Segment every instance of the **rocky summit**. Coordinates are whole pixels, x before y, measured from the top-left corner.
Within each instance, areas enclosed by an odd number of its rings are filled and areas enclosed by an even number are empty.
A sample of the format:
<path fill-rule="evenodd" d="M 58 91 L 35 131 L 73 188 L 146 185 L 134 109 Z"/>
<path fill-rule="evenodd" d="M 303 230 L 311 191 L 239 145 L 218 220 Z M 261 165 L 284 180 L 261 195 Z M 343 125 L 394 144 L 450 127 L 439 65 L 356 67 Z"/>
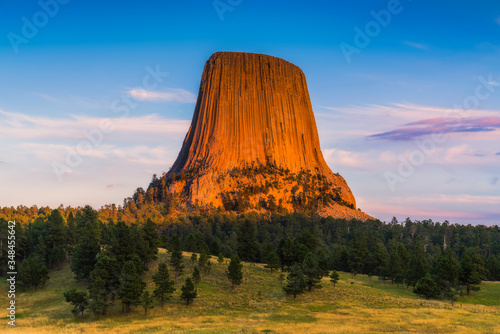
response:
<path fill-rule="evenodd" d="M 299 67 L 282 59 L 262 54 L 231 52 L 217 52 L 211 56 L 205 65 L 192 122 L 179 154 L 171 169 L 159 179 L 153 179 L 147 193 L 156 202 L 173 202 L 176 208 L 184 210 L 213 209 L 241 212 L 256 210 L 280 211 L 314 213 L 341 218 L 372 219 L 356 208 L 355 198 L 343 177 L 331 171 L 323 158 L 305 76 Z"/>

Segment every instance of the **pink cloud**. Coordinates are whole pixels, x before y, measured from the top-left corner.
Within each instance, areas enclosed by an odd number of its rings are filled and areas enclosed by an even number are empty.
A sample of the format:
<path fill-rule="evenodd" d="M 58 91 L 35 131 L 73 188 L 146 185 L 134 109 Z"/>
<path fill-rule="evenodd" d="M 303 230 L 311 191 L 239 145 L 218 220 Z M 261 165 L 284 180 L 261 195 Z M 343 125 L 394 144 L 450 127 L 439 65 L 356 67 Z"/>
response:
<path fill-rule="evenodd" d="M 491 132 L 500 129 L 500 117 L 470 117 L 466 118 L 450 117 L 441 117 L 437 118 L 426 119 L 414 122 L 408 123 L 402 127 L 389 131 L 372 135 L 367 138 L 375 139 L 404 140 L 412 140 L 416 138 L 434 134 L 457 133 Z"/>

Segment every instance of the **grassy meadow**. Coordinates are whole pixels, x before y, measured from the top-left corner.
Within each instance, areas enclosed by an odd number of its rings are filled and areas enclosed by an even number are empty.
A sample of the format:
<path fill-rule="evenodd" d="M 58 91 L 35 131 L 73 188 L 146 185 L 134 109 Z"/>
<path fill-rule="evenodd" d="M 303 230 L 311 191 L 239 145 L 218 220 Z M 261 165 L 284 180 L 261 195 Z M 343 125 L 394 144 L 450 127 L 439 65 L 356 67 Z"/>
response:
<path fill-rule="evenodd" d="M 202 281 L 198 287 L 198 297 L 189 307 L 180 301 L 180 289 L 186 276 L 192 274 L 191 253 L 184 253 L 186 268 L 177 285 L 172 299 L 162 308 L 158 305 L 144 316 L 144 309 L 137 307 L 128 315 L 121 313 L 121 304 L 118 300 L 111 308 L 106 316 L 99 319 L 87 312 L 83 319 L 72 315 L 70 304 L 65 302 L 63 292 L 73 287 L 84 289 L 86 285 L 76 283 L 67 264 L 50 273 L 50 280 L 44 289 L 20 293 L 16 297 L 17 315 L 15 329 L 7 325 L 6 310 L 8 304 L 6 280 L 0 284 L 0 305 L 3 310 L 0 332 L 5 333 L 208 333 L 373 333 L 500 333 L 500 282 L 488 282 L 481 284 L 481 290 L 468 297 L 459 298 L 452 308 L 449 302 L 421 299 L 408 289 L 380 281 L 375 277 L 340 273 L 341 279 L 334 288 L 327 277 L 323 279 L 323 288 L 294 298 L 285 295 L 281 288 L 278 272 L 272 273 L 261 264 L 244 264 L 244 282 L 233 291 L 225 275 L 228 259 L 221 267 L 213 257 L 211 274 L 202 274 Z M 151 293 L 154 288 L 151 277 L 157 270 L 158 263 L 169 258 L 164 249 L 160 249 L 159 258 L 143 276 Z"/>

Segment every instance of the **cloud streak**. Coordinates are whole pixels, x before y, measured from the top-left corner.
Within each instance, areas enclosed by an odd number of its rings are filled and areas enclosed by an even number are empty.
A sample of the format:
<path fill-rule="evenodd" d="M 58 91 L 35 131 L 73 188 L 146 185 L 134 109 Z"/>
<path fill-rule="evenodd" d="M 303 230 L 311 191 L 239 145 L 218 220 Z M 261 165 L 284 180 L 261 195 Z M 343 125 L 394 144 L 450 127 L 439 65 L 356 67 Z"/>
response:
<path fill-rule="evenodd" d="M 368 137 L 372 139 L 401 140 L 413 140 L 420 137 L 436 134 L 487 132 L 491 132 L 500 129 L 500 117 L 481 117 L 477 118 L 472 117 L 468 118 L 437 118 L 427 119 L 415 122 L 407 123 L 402 127 L 389 131 L 372 135 Z"/>
<path fill-rule="evenodd" d="M 409 41 L 405 41 L 404 43 L 409 46 L 418 49 L 423 50 L 427 50 L 430 48 L 427 45 L 419 43 L 417 43 Z"/>
<path fill-rule="evenodd" d="M 190 122 L 186 120 L 175 120 L 163 118 L 155 114 L 137 117 L 119 118 L 106 118 L 81 115 L 72 115 L 68 118 L 53 118 L 41 116 L 30 116 L 25 114 L 19 113 L 8 112 L 0 110 L 0 138 L 14 140 L 27 140 L 44 139 L 57 141 L 61 139 L 80 139 L 85 137 L 85 131 L 98 128 L 101 121 L 105 119 L 113 125 L 113 134 L 125 134 L 129 136 L 144 135 L 149 136 L 157 134 L 180 136 L 186 133 L 189 126 Z"/>
<path fill-rule="evenodd" d="M 142 89 L 134 89 L 128 90 L 128 94 L 137 99 L 144 101 L 158 102 L 160 101 L 165 102 L 196 103 L 196 96 L 192 93 L 183 89 L 175 88 L 171 88 L 160 91 L 154 91 Z"/>

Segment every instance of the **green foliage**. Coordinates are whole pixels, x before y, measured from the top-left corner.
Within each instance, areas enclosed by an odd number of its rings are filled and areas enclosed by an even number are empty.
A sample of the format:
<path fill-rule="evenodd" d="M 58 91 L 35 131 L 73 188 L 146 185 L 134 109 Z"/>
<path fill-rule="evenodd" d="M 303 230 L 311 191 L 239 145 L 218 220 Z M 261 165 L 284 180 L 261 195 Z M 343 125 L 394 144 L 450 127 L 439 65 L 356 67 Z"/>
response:
<path fill-rule="evenodd" d="M 338 282 L 340 278 L 339 279 L 339 275 L 337 271 L 333 270 L 330 275 L 330 280 L 331 282 L 334 286 L 335 287 L 337 282 Z"/>
<path fill-rule="evenodd" d="M 103 293 L 100 290 L 102 284 L 105 291 L 106 299 L 110 300 L 114 300 L 118 293 L 120 285 L 120 267 L 116 258 L 109 256 L 103 253 L 99 253 L 97 257 L 97 262 L 95 265 L 93 270 L 90 275 L 90 285 L 89 289 L 92 290 L 94 285 L 97 284 L 95 291 L 99 291 L 99 294 Z M 101 279 L 103 282 L 96 283 L 96 279 Z"/>
<path fill-rule="evenodd" d="M 75 279 L 88 279 L 92 270 L 96 262 L 96 257 L 100 250 L 99 237 L 100 232 L 91 222 L 87 222 L 81 229 L 79 240 L 77 245 L 76 245 L 72 259 L 71 268 L 75 275 Z"/>
<path fill-rule="evenodd" d="M 193 281 L 196 286 L 200 283 L 201 279 L 201 275 L 198 266 L 194 266 L 192 277 Z"/>
<path fill-rule="evenodd" d="M 140 304 L 144 309 L 145 311 L 145 316 L 147 316 L 147 311 L 150 309 L 154 308 L 154 299 L 147 290 L 141 295 Z"/>
<path fill-rule="evenodd" d="M 417 243 L 414 250 L 404 279 L 407 285 L 407 286 L 411 286 L 416 287 L 417 283 L 425 276 L 428 270 L 428 266 L 425 254 L 425 251 L 422 243 Z"/>
<path fill-rule="evenodd" d="M 295 299 L 296 296 L 302 294 L 305 290 L 307 286 L 305 277 L 299 265 L 295 264 L 291 267 L 290 274 L 289 272 L 287 279 L 287 283 L 285 287 L 283 287 L 284 292 L 289 295 L 293 295 Z"/>
<path fill-rule="evenodd" d="M 200 254 L 198 264 L 200 268 L 205 269 L 209 262 L 210 256 L 207 250 L 202 250 Z"/>
<path fill-rule="evenodd" d="M 274 252 L 269 253 L 269 255 L 268 255 L 265 268 L 267 268 L 271 270 L 271 274 L 273 271 L 274 270 L 276 270 L 280 268 L 280 263 L 279 258 L 276 253 L 276 252 L 272 251 Z"/>
<path fill-rule="evenodd" d="M 236 285 L 240 285 L 242 282 L 243 277 L 242 268 L 243 266 L 239 257 L 236 253 L 231 259 L 230 263 L 227 270 L 226 275 L 231 282 L 231 285 L 234 290 L 235 286 Z"/>
<path fill-rule="evenodd" d="M 98 317 L 102 315 L 105 315 L 107 310 L 111 303 L 107 288 L 106 281 L 101 277 L 95 277 L 95 278 L 89 288 L 89 307 L 92 312 Z"/>
<path fill-rule="evenodd" d="M 260 249 L 258 241 L 256 235 L 257 233 L 255 224 L 249 220 L 245 220 L 242 225 L 241 225 L 237 234 L 238 236 L 238 254 L 242 260 L 249 262 L 258 262 L 260 258 Z"/>
<path fill-rule="evenodd" d="M 120 283 L 120 288 L 119 297 L 127 313 L 131 310 L 131 306 L 135 306 L 139 305 L 141 296 L 145 288 L 146 284 L 142 281 L 141 277 L 138 273 L 136 266 L 133 261 L 129 261 L 124 264 L 121 276 Z"/>
<path fill-rule="evenodd" d="M 467 248 L 463 253 L 460 264 L 459 279 L 461 284 L 465 286 L 467 294 L 468 296 L 470 293 L 470 291 L 478 291 L 480 288 L 476 286 L 479 285 L 482 280 L 486 278 L 486 271 L 484 267 L 484 263 L 482 259 L 476 255 L 472 255 Z"/>
<path fill-rule="evenodd" d="M 120 221 L 115 225 L 110 227 L 111 235 L 111 240 L 109 249 L 109 253 L 114 257 L 115 257 L 120 267 L 123 267 L 124 263 L 131 260 L 136 252 L 135 244 L 136 242 L 133 237 L 131 232 L 131 228 L 124 223 L 126 222 Z"/>
<path fill-rule="evenodd" d="M 191 262 L 192 264 L 196 263 L 196 262 L 198 258 L 197 254 L 196 253 L 192 253 L 191 257 L 190 260 L 191 258 Z"/>
<path fill-rule="evenodd" d="M 86 292 L 82 291 L 78 292 L 75 288 L 70 290 L 63 293 L 63 294 L 66 300 L 66 302 L 72 303 L 73 306 L 72 313 L 76 315 L 80 313 L 82 318 L 83 318 L 85 309 L 88 307 L 88 296 Z"/>
<path fill-rule="evenodd" d="M 413 292 L 417 294 L 422 295 L 426 297 L 426 299 L 435 298 L 439 296 L 440 292 L 439 288 L 432 278 L 430 274 L 428 272 L 422 279 L 421 278 L 413 291 Z"/>
<path fill-rule="evenodd" d="M 224 262 L 224 257 L 222 253 L 219 253 L 218 255 L 217 262 L 220 264 L 218 265 L 222 265 Z"/>
<path fill-rule="evenodd" d="M 157 259 L 158 249 L 160 245 L 160 238 L 157 230 L 157 226 L 151 219 L 147 219 L 146 223 L 142 227 L 142 233 L 144 241 L 145 247 L 145 256 L 143 259 L 145 265 L 149 264 L 152 261 Z"/>
<path fill-rule="evenodd" d="M 170 277 L 167 265 L 164 263 L 160 263 L 158 267 L 158 272 L 152 277 L 155 284 L 154 297 L 159 299 L 162 308 L 164 305 L 164 300 L 168 300 L 172 297 L 172 293 L 176 290 L 174 286 L 174 281 L 170 279 Z"/>
<path fill-rule="evenodd" d="M 190 233 L 187 238 L 185 245 L 185 249 L 186 251 L 195 253 L 199 251 L 198 248 L 197 243 L 197 238 L 191 233 Z"/>
<path fill-rule="evenodd" d="M 64 219 L 61 215 L 60 211 L 56 209 L 57 210 L 53 210 L 47 219 L 47 231 L 45 239 L 46 245 L 46 257 L 45 262 L 49 268 L 53 268 L 56 265 L 63 262 L 66 258 L 67 242 L 67 232 Z"/>
<path fill-rule="evenodd" d="M 488 257 L 488 259 L 486 263 L 486 268 L 489 274 L 488 279 L 492 281 L 500 281 L 500 262 L 494 254 L 493 254 Z"/>
<path fill-rule="evenodd" d="M 321 283 L 320 285 L 321 277 L 321 271 L 318 265 L 316 258 L 313 254 L 309 252 L 306 256 L 302 264 L 302 270 L 304 274 L 307 288 L 309 292 L 314 288 L 321 288 Z"/>
<path fill-rule="evenodd" d="M 442 251 L 439 255 L 437 260 L 432 270 L 435 277 L 435 282 L 444 295 L 448 291 L 456 288 L 458 285 L 459 264 L 454 254 L 451 250 L 447 249 Z"/>
<path fill-rule="evenodd" d="M 46 266 L 42 264 L 40 260 L 36 257 L 31 256 L 23 261 L 20 266 L 18 279 L 21 286 L 27 288 L 37 289 L 41 284 L 42 288 L 50 278 L 48 274 L 48 270 Z"/>
<path fill-rule="evenodd" d="M 172 238 L 171 242 L 172 252 L 170 260 L 170 264 L 172 267 L 174 271 L 175 277 L 175 281 L 177 284 L 177 280 L 178 276 L 182 274 L 184 267 L 182 251 L 180 239 L 179 239 L 178 235 L 174 235 Z"/>
<path fill-rule="evenodd" d="M 181 300 L 183 300 L 186 302 L 186 306 L 188 306 L 197 296 L 197 290 L 196 290 L 192 280 L 189 276 L 187 279 L 186 277 L 185 284 L 182 286 L 181 291 L 182 291 L 181 296 Z"/>

